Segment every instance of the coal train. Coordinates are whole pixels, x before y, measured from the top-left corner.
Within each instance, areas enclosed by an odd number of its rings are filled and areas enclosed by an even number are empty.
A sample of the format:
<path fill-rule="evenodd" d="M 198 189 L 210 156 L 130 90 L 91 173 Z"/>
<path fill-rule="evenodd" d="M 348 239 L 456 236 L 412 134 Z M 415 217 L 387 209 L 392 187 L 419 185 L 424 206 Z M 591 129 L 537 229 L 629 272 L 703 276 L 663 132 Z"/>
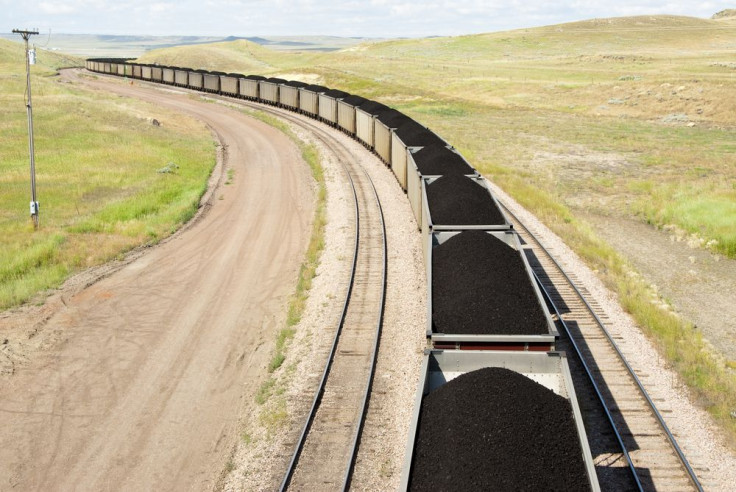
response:
<path fill-rule="evenodd" d="M 346 133 L 372 151 L 393 172 L 400 187 L 406 192 L 420 231 L 428 283 L 428 323 L 425 329 L 428 342 L 417 392 L 401 482 L 404 490 L 600 490 L 565 355 L 554 350 L 558 334 L 536 283 L 520 240 L 482 176 L 444 139 L 410 117 L 379 102 L 318 85 L 278 78 L 136 63 L 122 59 L 88 59 L 85 66 L 89 71 L 163 84 L 252 101 L 304 114 Z"/>

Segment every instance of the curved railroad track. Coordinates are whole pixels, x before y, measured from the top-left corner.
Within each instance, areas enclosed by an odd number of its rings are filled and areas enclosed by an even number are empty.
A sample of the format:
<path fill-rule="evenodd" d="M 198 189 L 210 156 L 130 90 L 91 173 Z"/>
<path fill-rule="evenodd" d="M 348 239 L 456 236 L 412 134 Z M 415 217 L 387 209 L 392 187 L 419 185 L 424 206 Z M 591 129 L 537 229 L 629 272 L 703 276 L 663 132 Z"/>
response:
<path fill-rule="evenodd" d="M 367 173 L 355 160 L 348 149 L 331 134 L 334 130 L 321 123 L 303 119 L 290 112 L 256 103 L 223 97 L 227 101 L 269 113 L 307 129 L 334 152 L 343 166 L 353 190 L 355 209 L 355 246 L 350 283 L 328 360 L 308 416 L 281 486 L 281 490 L 344 490 L 349 486 L 369 399 L 380 337 L 385 299 L 387 257 L 385 228 L 380 201 L 373 184 Z"/>
<path fill-rule="evenodd" d="M 530 265 L 547 300 L 560 333 L 565 335 L 558 341 L 557 349 L 578 355 L 569 359 L 578 399 L 584 417 L 593 457 L 602 490 L 655 490 L 680 491 L 703 490 L 699 480 L 664 420 L 660 411 L 623 355 L 605 325 L 605 316 L 596 304 L 586 299 L 587 292 L 580 290 L 540 241 L 537 234 L 523 223 L 505 206 L 501 204 L 522 239 Z"/>

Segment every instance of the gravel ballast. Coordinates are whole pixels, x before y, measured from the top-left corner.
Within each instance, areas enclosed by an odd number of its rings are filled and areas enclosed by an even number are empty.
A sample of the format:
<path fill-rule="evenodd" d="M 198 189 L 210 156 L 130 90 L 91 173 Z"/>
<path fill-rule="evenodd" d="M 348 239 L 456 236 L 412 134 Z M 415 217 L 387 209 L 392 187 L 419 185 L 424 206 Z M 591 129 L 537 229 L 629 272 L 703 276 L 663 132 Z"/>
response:
<path fill-rule="evenodd" d="M 491 196 L 488 189 L 483 187 L 477 182 L 463 175 L 454 174 L 443 176 L 426 186 L 427 200 L 432 223 L 438 225 L 488 225 L 501 226 L 505 224 L 506 220 Z"/>
<path fill-rule="evenodd" d="M 424 397 L 421 407 L 409 488 L 413 491 L 527 490 L 531 491 L 546 490 L 584 491 L 590 489 L 570 402 L 565 398 L 520 374 L 504 368 L 486 368 L 464 374 L 443 385 Z"/>
<path fill-rule="evenodd" d="M 549 333 L 549 328 L 519 252 L 484 231 L 465 231 L 454 236 L 432 250 L 432 324 L 434 333 L 486 335 L 533 335 Z"/>

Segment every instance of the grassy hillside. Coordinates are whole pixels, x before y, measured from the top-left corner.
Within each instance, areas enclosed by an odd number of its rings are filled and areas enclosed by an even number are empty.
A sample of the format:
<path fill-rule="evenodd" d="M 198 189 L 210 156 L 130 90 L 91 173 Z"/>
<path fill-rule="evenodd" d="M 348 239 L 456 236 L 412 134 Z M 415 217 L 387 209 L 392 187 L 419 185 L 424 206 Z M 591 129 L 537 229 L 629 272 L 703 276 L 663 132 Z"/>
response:
<path fill-rule="evenodd" d="M 736 23 L 732 16 L 711 20 L 666 16 L 595 20 L 491 34 L 371 43 L 332 53 L 277 53 L 242 42 L 150 52 L 145 61 L 313 81 L 385 102 L 426 124 L 454 145 L 480 170 L 558 232 L 620 296 L 622 303 L 652 337 L 708 409 L 736 440 L 736 422 L 729 415 L 736 406 L 735 363 L 710 354 L 699 331 L 667 310 L 615 251 L 598 239 L 589 224 L 623 216 L 688 233 L 705 247 L 736 259 L 736 57 Z"/>
<path fill-rule="evenodd" d="M 595 210 L 599 213 L 637 214 L 645 220 L 661 226 L 669 224 L 701 236 L 715 250 L 736 258 L 736 229 L 733 205 L 736 198 L 733 132 L 736 125 L 736 61 L 733 57 L 736 22 L 731 18 L 711 20 L 669 16 L 652 16 L 585 21 L 548 27 L 480 35 L 373 43 L 328 54 L 275 52 L 244 41 L 154 51 L 143 57 L 143 61 L 285 77 L 322 83 L 386 102 L 433 128 L 472 159 L 474 165 L 508 187 L 508 169 L 574 210 Z M 564 156 L 596 155 L 581 174 L 579 158 L 564 163 Z"/>
<path fill-rule="evenodd" d="M 202 124 L 144 104 L 87 92 L 56 82 L 57 67 L 79 65 L 81 61 L 39 51 L 38 64 L 32 68 L 32 83 L 37 189 L 40 206 L 40 229 L 34 232 L 29 215 L 30 187 L 26 108 L 24 102 L 25 80 L 25 57 L 22 44 L 0 40 L 0 223 L 0 310 L 27 301 L 39 291 L 59 285 L 68 275 L 84 268 L 104 262 L 137 245 L 158 240 L 167 235 L 194 213 L 214 162 L 214 153 L 209 132 Z M 173 173 L 159 173 L 169 162 L 177 165 Z M 164 122 L 159 128 L 150 124 L 150 116 Z"/>

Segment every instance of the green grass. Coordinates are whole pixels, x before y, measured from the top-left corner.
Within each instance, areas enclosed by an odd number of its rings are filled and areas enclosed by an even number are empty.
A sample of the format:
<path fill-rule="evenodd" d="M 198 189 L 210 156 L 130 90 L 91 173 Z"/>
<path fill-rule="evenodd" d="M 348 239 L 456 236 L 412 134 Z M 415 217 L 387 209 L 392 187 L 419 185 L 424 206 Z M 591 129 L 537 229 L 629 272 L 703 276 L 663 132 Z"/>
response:
<path fill-rule="evenodd" d="M 1 41 L 0 46 L 0 154 L 0 293 L 0 309 L 5 309 L 28 301 L 41 291 L 58 286 L 71 274 L 114 258 L 138 245 L 155 242 L 169 235 L 194 215 L 216 159 L 210 134 L 205 126 L 190 119 L 138 102 L 91 92 L 56 82 L 54 76 L 56 67 L 70 62 L 65 59 L 56 59 L 46 52 L 39 54 L 42 63 L 32 68 L 32 83 L 37 191 L 37 198 L 40 203 L 40 228 L 34 231 L 29 218 L 30 185 L 26 111 L 24 103 L 25 77 L 22 45 Z M 159 127 L 151 125 L 148 118 L 154 116 L 165 124 Z"/>
<path fill-rule="evenodd" d="M 261 120 L 285 133 L 300 149 L 302 158 L 309 166 L 317 188 L 315 209 L 313 217 L 309 244 L 300 268 L 295 289 L 288 302 L 285 326 L 278 331 L 273 353 L 267 367 L 269 375 L 259 388 L 255 397 L 256 403 L 262 407 L 258 419 L 269 437 L 288 421 L 288 413 L 283 395 L 290 375 L 294 372 L 294 365 L 281 369 L 287 360 L 288 347 L 296 332 L 296 326 L 301 319 L 324 245 L 324 231 L 326 223 L 326 186 L 319 154 L 315 147 L 300 140 L 283 121 L 258 111 L 244 110 L 245 113 Z"/>

